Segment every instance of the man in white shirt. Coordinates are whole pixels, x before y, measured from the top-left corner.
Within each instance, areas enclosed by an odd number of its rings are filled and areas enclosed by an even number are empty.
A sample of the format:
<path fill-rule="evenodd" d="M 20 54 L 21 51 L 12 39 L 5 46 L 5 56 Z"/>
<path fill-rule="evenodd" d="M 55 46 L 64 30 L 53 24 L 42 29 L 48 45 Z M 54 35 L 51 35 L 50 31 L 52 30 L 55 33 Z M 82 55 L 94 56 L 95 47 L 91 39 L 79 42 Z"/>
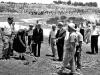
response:
<path fill-rule="evenodd" d="M 97 28 L 96 29 L 96 25 L 93 25 L 93 28 L 91 34 L 91 53 L 95 54 L 96 53 L 97 55 L 98 51 L 98 40 L 99 32 Z M 95 49 L 95 50 L 94 51 L 94 49 Z"/>
<path fill-rule="evenodd" d="M 55 38 L 56 34 L 56 25 L 52 25 L 52 30 L 50 31 L 49 38 L 49 44 L 51 44 L 52 54 L 54 55 L 52 55 L 54 58 L 55 60 L 56 52 L 55 46 L 56 44 L 56 38 L 55 40 L 56 36 Z"/>

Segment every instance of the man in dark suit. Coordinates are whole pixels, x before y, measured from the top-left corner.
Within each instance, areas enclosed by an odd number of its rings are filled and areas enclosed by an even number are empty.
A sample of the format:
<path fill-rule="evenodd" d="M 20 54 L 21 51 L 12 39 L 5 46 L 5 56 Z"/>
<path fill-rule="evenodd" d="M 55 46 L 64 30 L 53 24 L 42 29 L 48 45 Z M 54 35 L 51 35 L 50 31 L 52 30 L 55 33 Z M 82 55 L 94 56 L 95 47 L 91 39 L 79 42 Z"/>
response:
<path fill-rule="evenodd" d="M 63 23 L 61 22 L 59 22 L 58 25 L 59 30 L 57 31 L 56 38 L 57 39 L 56 42 L 58 54 L 59 59 L 58 60 L 58 61 L 62 61 L 63 59 L 63 52 L 64 48 L 63 50 L 64 46 L 64 41 L 66 34 L 66 32 L 63 28 Z"/>
<path fill-rule="evenodd" d="M 41 24 L 37 24 L 34 30 L 33 29 L 33 34 L 32 38 L 33 42 L 32 50 L 34 51 L 34 55 L 38 57 L 40 57 L 40 52 L 41 44 L 43 41 L 43 29 L 41 28 Z M 38 49 L 37 47 L 38 45 Z"/>

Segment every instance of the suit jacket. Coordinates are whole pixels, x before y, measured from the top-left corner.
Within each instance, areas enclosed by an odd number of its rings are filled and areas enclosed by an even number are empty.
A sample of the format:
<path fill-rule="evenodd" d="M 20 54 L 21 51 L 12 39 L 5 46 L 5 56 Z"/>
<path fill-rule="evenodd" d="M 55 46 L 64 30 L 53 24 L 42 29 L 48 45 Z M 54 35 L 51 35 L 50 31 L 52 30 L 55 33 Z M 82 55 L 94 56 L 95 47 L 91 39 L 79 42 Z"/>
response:
<path fill-rule="evenodd" d="M 38 29 L 36 27 L 33 31 L 33 33 L 32 40 L 36 43 L 41 43 L 42 40 L 43 42 L 43 30 L 44 29 L 40 28 L 38 33 Z"/>
<path fill-rule="evenodd" d="M 64 45 L 64 41 L 66 34 L 66 32 L 63 28 L 60 32 L 60 30 L 57 31 L 56 38 L 59 40 L 55 43 L 57 43 L 57 45 Z"/>

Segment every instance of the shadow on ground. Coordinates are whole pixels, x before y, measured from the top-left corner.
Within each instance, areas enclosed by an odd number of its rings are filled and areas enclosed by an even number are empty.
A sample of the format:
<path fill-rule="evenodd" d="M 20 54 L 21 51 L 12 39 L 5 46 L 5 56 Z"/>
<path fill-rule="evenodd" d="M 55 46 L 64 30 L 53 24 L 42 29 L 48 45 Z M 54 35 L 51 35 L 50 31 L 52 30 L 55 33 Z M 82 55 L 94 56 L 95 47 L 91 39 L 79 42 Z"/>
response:
<path fill-rule="evenodd" d="M 86 54 L 94 54 L 92 52 L 88 51 L 87 50 Z"/>
<path fill-rule="evenodd" d="M 46 56 L 51 57 L 52 57 L 54 56 L 50 54 L 46 54 Z"/>

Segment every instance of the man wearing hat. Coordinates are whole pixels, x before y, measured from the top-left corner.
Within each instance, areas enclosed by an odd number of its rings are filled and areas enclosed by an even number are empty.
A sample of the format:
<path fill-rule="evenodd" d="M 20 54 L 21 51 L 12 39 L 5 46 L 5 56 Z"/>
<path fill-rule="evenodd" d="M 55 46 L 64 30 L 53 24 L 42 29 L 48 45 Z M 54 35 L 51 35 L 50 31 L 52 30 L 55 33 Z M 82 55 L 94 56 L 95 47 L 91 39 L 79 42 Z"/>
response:
<path fill-rule="evenodd" d="M 96 29 L 96 24 L 93 24 L 92 28 L 93 26 L 92 30 L 91 35 L 91 53 L 95 54 L 96 53 L 97 55 L 98 51 L 98 40 L 99 32 L 97 28 Z M 95 50 L 94 51 L 94 49 L 95 49 Z"/>
<path fill-rule="evenodd" d="M 56 38 L 56 42 L 58 54 L 59 59 L 58 60 L 58 61 L 62 61 L 63 60 L 63 56 L 64 46 L 64 41 L 66 34 L 66 32 L 63 28 L 63 23 L 61 22 L 59 22 L 58 25 L 59 30 L 57 31 Z"/>
<path fill-rule="evenodd" d="M 75 26 L 75 24 L 73 23 L 69 23 L 68 28 L 68 37 L 65 41 L 65 48 L 66 46 L 65 51 L 66 51 L 65 54 L 63 62 L 63 66 L 61 68 L 58 73 L 61 73 L 68 65 L 69 63 L 70 67 L 69 67 L 71 71 L 71 75 L 72 74 L 76 73 L 75 68 L 75 63 L 74 56 L 76 51 L 77 37 Z"/>

